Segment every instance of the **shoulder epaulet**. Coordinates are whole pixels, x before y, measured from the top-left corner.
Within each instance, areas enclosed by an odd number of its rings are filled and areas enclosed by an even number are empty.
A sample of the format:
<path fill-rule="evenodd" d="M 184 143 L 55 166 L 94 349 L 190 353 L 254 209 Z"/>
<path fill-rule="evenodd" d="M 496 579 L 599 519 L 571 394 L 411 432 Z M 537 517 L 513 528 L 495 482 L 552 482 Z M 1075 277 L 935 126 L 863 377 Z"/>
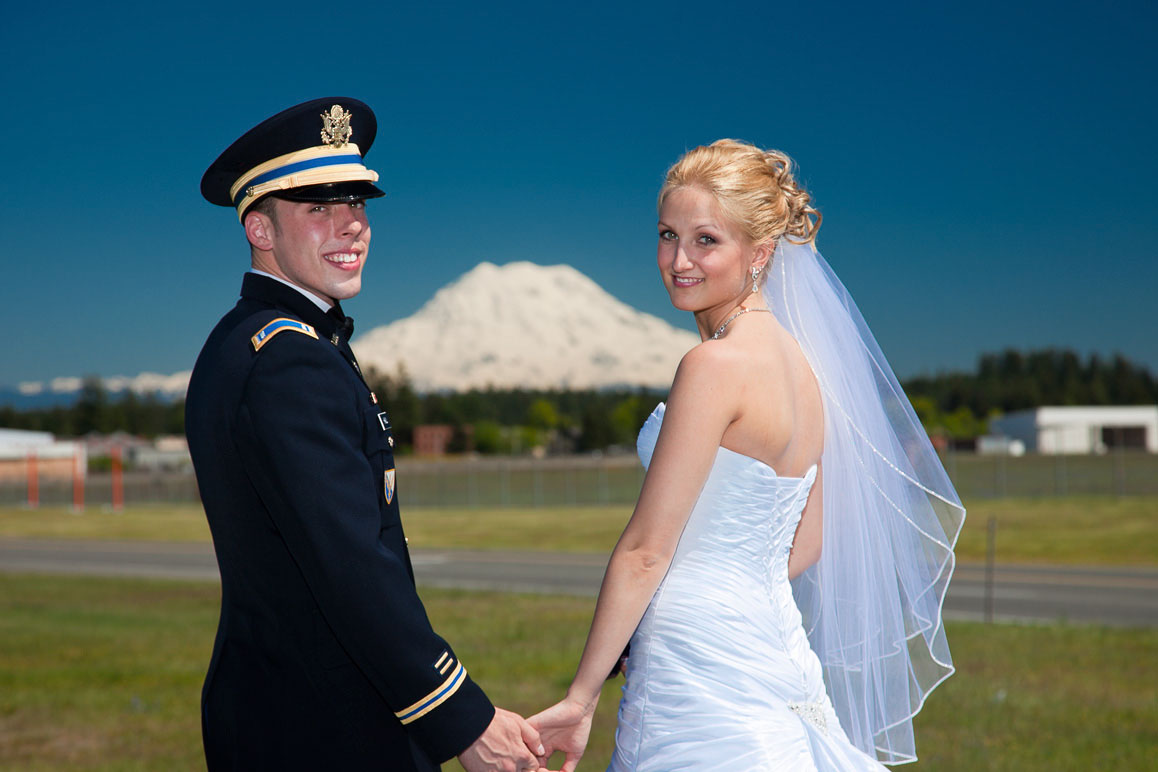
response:
<path fill-rule="evenodd" d="M 264 325 L 258 332 L 251 337 L 251 342 L 255 351 L 258 351 L 276 335 L 287 330 L 295 331 L 318 340 L 318 335 L 312 326 L 298 320 L 281 317 L 273 320 Z"/>

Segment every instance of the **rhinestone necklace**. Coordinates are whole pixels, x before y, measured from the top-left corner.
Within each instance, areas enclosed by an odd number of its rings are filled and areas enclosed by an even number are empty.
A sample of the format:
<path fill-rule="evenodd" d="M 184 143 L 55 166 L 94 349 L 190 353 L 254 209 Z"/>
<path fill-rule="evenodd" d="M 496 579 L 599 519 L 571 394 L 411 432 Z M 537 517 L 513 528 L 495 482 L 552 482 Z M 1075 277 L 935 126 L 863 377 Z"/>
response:
<path fill-rule="evenodd" d="M 716 340 L 721 336 L 730 323 L 740 316 L 753 311 L 760 312 L 770 312 L 770 309 L 760 308 L 743 308 L 726 319 L 709 339 Z"/>

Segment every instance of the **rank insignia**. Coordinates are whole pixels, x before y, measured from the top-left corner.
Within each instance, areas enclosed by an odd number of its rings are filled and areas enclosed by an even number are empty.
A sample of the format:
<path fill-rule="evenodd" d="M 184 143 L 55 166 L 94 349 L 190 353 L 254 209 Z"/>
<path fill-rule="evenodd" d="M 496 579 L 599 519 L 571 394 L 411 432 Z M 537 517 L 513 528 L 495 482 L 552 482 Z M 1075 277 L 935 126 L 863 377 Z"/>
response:
<path fill-rule="evenodd" d="M 445 675 L 450 668 L 455 664 L 455 658 L 450 656 L 448 651 L 444 651 L 438 660 L 433 665 L 434 669 L 438 671 L 440 675 Z"/>
<path fill-rule="evenodd" d="M 384 472 L 384 491 L 386 503 L 391 505 L 395 490 L 395 481 L 396 469 L 392 468 Z"/>
<path fill-rule="evenodd" d="M 300 321 L 287 318 L 278 318 L 268 323 L 250 338 L 255 351 L 259 350 L 274 337 L 283 331 L 292 330 L 309 336 L 315 339 L 319 338 L 313 327 Z"/>
<path fill-rule="evenodd" d="M 333 147 L 342 147 L 349 141 L 352 135 L 352 129 L 350 122 L 352 115 L 349 111 L 344 110 L 340 105 L 333 105 L 328 112 L 320 114 L 324 124 L 321 133 L 321 138 L 324 143 Z"/>

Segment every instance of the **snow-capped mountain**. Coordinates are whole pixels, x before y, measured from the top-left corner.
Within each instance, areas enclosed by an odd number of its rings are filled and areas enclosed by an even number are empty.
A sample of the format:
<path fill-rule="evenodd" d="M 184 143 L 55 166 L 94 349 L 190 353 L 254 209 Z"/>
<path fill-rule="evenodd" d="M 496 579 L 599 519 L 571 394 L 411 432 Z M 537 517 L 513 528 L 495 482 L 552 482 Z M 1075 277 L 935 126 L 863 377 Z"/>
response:
<path fill-rule="evenodd" d="M 393 375 L 402 362 L 417 390 L 460 390 L 491 385 L 497 388 L 597 388 L 615 386 L 668 387 L 682 355 L 699 341 L 699 337 L 617 300 L 584 274 L 567 265 L 542 266 L 522 261 L 499 266 L 484 261 L 454 282 L 442 288 L 414 315 L 356 336 L 352 345 L 362 365 Z M 15 389 L 0 387 L 0 404 L 24 408 L 73 403 L 82 387 L 81 377 L 59 377 L 46 382 L 21 382 Z M 169 375 L 152 373 L 104 378 L 104 387 L 111 392 L 153 393 L 167 399 L 183 399 L 191 372 L 185 371 Z"/>
<path fill-rule="evenodd" d="M 183 396 L 186 392 L 191 371 L 182 371 L 171 375 L 145 372 L 133 377 L 125 376 L 115 376 L 102 379 L 104 388 L 111 392 L 133 391 L 140 394 L 155 393 L 165 396 Z M 59 377 L 47 382 L 27 382 L 19 384 L 17 389 L 20 394 L 31 397 L 47 393 L 62 394 L 79 391 L 84 383 L 81 377 Z"/>
<path fill-rule="evenodd" d="M 0 406 L 9 405 L 21 409 L 29 409 L 68 405 L 75 402 L 85 381 L 80 377 L 57 377 L 46 382 L 32 381 L 19 383 L 15 388 L 0 386 Z M 102 384 L 106 391 L 116 394 L 132 391 L 140 395 L 153 394 L 164 400 L 177 400 L 185 396 L 191 371 L 182 371 L 169 375 L 147 372 L 134 376 L 117 376 L 102 378 Z"/>
<path fill-rule="evenodd" d="M 497 388 L 596 388 L 614 386 L 668 387 L 682 355 L 699 341 L 699 337 L 617 300 L 584 274 L 567 265 L 542 266 L 522 261 L 499 266 L 484 261 L 453 283 L 442 288 L 414 315 L 356 336 L 351 344 L 363 367 L 393 374 L 402 362 L 417 390 L 460 390 L 491 385 Z"/>

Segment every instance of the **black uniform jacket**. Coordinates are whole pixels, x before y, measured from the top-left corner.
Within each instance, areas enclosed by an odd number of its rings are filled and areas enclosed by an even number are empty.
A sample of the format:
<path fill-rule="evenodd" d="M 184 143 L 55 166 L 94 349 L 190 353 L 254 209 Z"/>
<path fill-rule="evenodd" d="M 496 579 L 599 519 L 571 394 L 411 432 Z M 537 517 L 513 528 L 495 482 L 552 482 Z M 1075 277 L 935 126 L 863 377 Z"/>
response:
<path fill-rule="evenodd" d="M 247 273 L 238 305 L 214 328 L 193 370 L 186 403 L 186 431 L 222 577 L 222 609 L 212 657 L 202 694 L 203 735 L 209 770 L 322 769 L 430 770 L 467 748 L 488 726 L 495 710 L 447 643 L 433 631 L 418 596 L 400 518 L 389 418 L 363 381 L 344 335 L 340 308 L 324 313 L 297 290 L 266 277 Z"/>

